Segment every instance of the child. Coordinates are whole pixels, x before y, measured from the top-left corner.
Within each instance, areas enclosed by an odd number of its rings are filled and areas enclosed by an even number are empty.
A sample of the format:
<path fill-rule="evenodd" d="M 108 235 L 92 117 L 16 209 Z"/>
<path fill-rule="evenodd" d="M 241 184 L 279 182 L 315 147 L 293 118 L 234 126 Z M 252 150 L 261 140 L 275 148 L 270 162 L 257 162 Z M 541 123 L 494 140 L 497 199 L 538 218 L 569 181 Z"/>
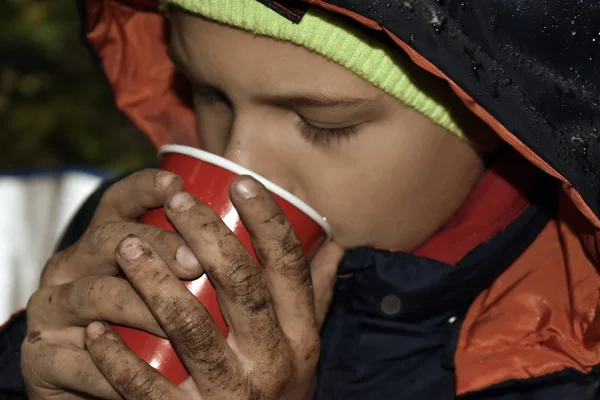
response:
<path fill-rule="evenodd" d="M 89 38 L 104 64 L 120 106 L 159 145 L 171 142 L 196 145 L 246 166 L 292 192 L 327 217 L 333 229 L 333 242 L 325 244 L 309 268 L 287 224 L 259 184 L 243 176 L 233 184 L 231 197 L 252 234 L 265 271 L 261 272 L 205 206 L 183 193 L 179 178 L 152 170 L 138 172 L 101 191 L 83 209 L 56 256 L 46 265 L 40 288 L 28 306 L 27 336 L 22 347 L 22 371 L 30 398 L 157 398 L 248 399 L 252 398 L 385 399 L 524 399 L 598 398 L 600 356 L 596 230 L 600 225 L 596 186 L 598 149 L 591 146 L 599 122 L 592 84 L 580 88 L 575 74 L 559 75 L 544 42 L 522 40 L 523 52 L 517 52 L 509 34 L 499 35 L 507 15 L 490 5 L 444 2 L 355 3 L 350 1 L 300 3 L 247 0 L 169 0 L 164 8 L 169 20 L 169 54 L 190 85 L 186 86 L 168 61 L 162 19 L 152 4 L 88 3 Z M 193 377 L 177 387 L 131 355 L 106 324 L 94 320 L 139 327 L 171 339 Z M 203 310 L 174 278 L 198 277 L 202 268 L 215 281 L 231 333 L 227 339 L 220 336 Z M 180 235 L 166 234 L 131 222 L 146 210 L 164 204 Z M 564 186 L 587 220 L 533 164 L 569 184 Z M 532 163 L 498 141 L 476 115 Z M 5 335 L 19 334 L 20 316 L 6 328 Z M 120 266 L 136 291 L 114 276 Z M 192 90 L 194 116 L 185 99 L 185 89 Z M 434 74 L 450 83 L 456 98 Z M 562 101 L 549 101 L 547 87 Z M 481 26 L 493 14 L 491 28 Z M 599 67 L 582 67 L 581 75 Z"/>

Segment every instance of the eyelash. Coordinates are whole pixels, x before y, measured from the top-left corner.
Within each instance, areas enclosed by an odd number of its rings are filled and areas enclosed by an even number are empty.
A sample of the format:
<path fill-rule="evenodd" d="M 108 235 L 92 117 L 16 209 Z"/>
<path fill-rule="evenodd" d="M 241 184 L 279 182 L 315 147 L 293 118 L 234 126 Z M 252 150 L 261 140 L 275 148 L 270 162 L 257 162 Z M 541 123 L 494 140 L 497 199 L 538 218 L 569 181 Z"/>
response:
<path fill-rule="evenodd" d="M 196 99 L 208 104 L 221 103 L 230 104 L 229 100 L 225 95 L 218 91 L 204 88 L 194 90 L 194 94 Z"/>
<path fill-rule="evenodd" d="M 333 141 L 340 141 L 343 139 L 347 139 L 358 131 L 360 124 L 341 128 L 322 128 L 310 123 L 304 118 L 300 117 L 297 123 L 302 136 L 308 141 L 316 145 L 325 145 L 329 144 Z M 204 90 L 199 90 L 195 93 L 198 99 L 206 103 L 218 103 L 222 102 L 229 103 L 226 97 L 220 93 Z"/>
<path fill-rule="evenodd" d="M 298 122 L 298 126 L 303 137 L 307 140 L 314 144 L 328 144 L 335 140 L 339 142 L 343 139 L 347 139 L 358 131 L 360 124 L 341 128 L 323 128 L 313 125 L 303 118 L 299 118 Z"/>

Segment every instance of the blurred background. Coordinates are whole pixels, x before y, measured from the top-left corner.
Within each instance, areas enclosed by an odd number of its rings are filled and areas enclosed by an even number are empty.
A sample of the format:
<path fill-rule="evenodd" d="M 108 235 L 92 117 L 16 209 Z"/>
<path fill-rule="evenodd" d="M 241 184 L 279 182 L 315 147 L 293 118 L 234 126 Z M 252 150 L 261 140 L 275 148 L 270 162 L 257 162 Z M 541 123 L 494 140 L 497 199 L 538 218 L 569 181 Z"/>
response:
<path fill-rule="evenodd" d="M 39 272 L 52 252 L 57 240 L 75 211 L 101 181 L 121 171 L 138 168 L 154 159 L 156 150 L 114 106 L 109 87 L 98 64 L 88 50 L 80 32 L 76 0 L 53 1 L 37 0 L 1 0 L 0 5 L 0 294 L 0 324 L 13 312 L 24 306 L 31 293 L 37 288 Z"/>
<path fill-rule="evenodd" d="M 134 168 L 154 157 L 154 149 L 114 107 L 109 88 L 98 65 L 87 48 L 80 32 L 76 0 L 55 1 L 33 0 L 2 0 L 0 4 L 0 126 L 2 130 L 0 137 L 0 169 L 42 169 L 78 166 L 105 168 L 110 170 Z"/>

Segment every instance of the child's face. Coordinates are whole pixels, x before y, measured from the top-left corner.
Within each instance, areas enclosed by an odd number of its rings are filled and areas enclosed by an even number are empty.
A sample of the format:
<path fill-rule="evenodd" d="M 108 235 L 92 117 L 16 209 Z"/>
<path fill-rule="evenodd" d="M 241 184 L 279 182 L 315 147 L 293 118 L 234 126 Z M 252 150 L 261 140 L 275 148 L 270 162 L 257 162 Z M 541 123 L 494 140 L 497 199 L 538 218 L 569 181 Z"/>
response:
<path fill-rule="evenodd" d="M 374 246 L 410 251 L 432 235 L 458 208 L 481 174 L 482 164 L 478 152 L 424 117 L 345 69 L 301 47 L 233 29 L 181 11 L 173 11 L 171 52 L 176 63 L 192 82 L 199 130 L 205 150 L 221 155 L 262 175 L 304 200 L 329 220 L 338 243 L 345 247 Z"/>

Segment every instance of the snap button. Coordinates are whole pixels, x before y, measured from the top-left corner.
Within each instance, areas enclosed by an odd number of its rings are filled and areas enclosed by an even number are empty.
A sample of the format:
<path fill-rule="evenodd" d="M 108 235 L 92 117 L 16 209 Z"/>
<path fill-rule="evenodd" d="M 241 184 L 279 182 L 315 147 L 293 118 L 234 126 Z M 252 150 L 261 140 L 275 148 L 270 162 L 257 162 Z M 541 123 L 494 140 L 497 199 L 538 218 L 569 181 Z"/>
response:
<path fill-rule="evenodd" d="M 394 315 L 400 312 L 401 308 L 401 301 L 399 297 L 395 295 L 390 294 L 385 296 L 381 301 L 381 308 L 384 313 L 388 315 Z"/>

